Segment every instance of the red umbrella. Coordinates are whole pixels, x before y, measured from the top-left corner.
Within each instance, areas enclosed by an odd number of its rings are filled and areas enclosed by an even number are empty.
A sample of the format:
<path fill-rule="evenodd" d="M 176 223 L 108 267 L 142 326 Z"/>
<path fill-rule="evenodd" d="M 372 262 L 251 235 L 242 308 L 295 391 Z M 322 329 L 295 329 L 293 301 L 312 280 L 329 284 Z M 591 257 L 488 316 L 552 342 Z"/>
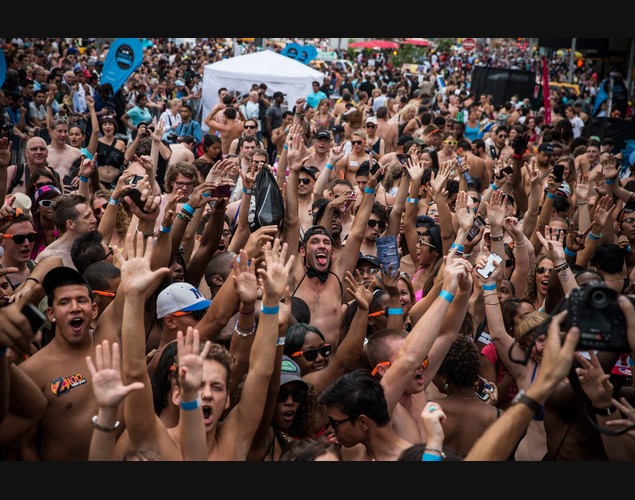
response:
<path fill-rule="evenodd" d="M 400 43 L 420 46 L 427 47 L 431 46 L 431 44 L 428 40 L 421 38 L 409 38 L 404 40 Z"/>
<path fill-rule="evenodd" d="M 350 43 L 348 47 L 359 48 L 384 49 L 395 49 L 400 47 L 398 43 L 386 40 L 369 40 L 367 41 L 363 41 Z"/>

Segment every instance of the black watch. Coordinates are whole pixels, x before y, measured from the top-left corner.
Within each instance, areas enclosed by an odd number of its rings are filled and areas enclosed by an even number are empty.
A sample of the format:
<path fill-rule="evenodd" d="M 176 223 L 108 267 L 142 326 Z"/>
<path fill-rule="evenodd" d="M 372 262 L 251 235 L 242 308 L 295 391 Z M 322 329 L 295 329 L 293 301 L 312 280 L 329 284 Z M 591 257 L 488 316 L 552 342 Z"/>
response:
<path fill-rule="evenodd" d="M 613 405 L 611 404 L 610 406 L 602 408 L 592 407 L 591 409 L 594 414 L 604 416 L 608 416 L 615 412 L 618 409 Z"/>
<path fill-rule="evenodd" d="M 526 406 L 531 409 L 534 414 L 538 414 L 542 409 L 542 405 L 525 394 L 525 390 L 520 389 L 512 401 L 512 404 L 520 403 Z"/>

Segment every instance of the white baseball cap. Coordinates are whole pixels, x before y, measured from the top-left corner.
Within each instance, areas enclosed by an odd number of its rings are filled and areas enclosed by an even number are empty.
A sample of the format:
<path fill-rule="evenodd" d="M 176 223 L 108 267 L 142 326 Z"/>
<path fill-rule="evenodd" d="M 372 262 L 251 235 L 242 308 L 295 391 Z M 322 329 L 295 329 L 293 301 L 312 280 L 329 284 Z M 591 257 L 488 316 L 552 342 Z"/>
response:
<path fill-rule="evenodd" d="M 170 285 L 160 292 L 157 298 L 157 318 L 160 319 L 177 312 L 188 312 L 206 309 L 210 306 L 211 300 L 206 300 L 196 287 L 186 282 L 178 282 Z"/>

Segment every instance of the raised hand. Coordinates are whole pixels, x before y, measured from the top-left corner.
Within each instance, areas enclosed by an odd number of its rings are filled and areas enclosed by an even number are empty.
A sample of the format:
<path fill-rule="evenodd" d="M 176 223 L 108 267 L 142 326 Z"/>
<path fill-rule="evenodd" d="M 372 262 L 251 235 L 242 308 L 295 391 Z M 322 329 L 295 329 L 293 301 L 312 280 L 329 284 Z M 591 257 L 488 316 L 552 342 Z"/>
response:
<path fill-rule="evenodd" d="M 115 254 L 115 259 L 121 272 L 121 276 L 120 287 L 124 294 L 139 294 L 144 295 L 147 289 L 156 282 L 160 281 L 163 277 L 169 273 L 169 267 L 164 267 L 153 270 L 151 268 L 151 262 L 153 250 L 153 242 L 152 238 L 148 238 L 145 242 L 142 234 L 138 231 L 135 235 L 127 233 L 124 246 L 124 252 Z"/>
<path fill-rule="evenodd" d="M 121 358 L 119 344 L 115 341 L 111 347 L 108 340 L 104 340 L 101 344 L 97 344 L 95 351 L 95 359 L 94 363 L 90 355 L 86 356 L 86 362 L 90 373 L 93 390 L 97 404 L 101 408 L 117 408 L 126 397 L 133 391 L 142 389 L 145 385 L 141 382 L 134 382 L 128 385 L 124 385 L 121 373 Z"/>
<path fill-rule="evenodd" d="M 508 234 L 516 241 L 521 241 L 523 238 L 523 233 L 521 227 L 517 218 L 515 217 L 505 217 L 503 227 Z"/>
<path fill-rule="evenodd" d="M 459 191 L 457 195 L 455 207 L 455 214 L 460 227 L 462 229 L 467 233 L 470 229 L 474 221 L 475 216 L 473 212 L 468 207 L 468 195 L 466 191 Z"/>
<path fill-rule="evenodd" d="M 368 310 L 368 309 L 373 297 L 373 292 L 364 286 L 364 283 L 358 271 L 356 271 L 358 280 L 351 272 L 347 271 L 345 278 L 346 289 L 349 294 L 354 297 L 360 309 Z"/>
<path fill-rule="evenodd" d="M 596 222 L 598 229 L 601 230 L 605 225 L 611 212 L 615 209 L 616 205 L 613 203 L 612 196 L 607 194 L 601 197 L 599 201 L 596 202 L 594 213 L 594 222 Z"/>
<path fill-rule="evenodd" d="M 585 174 L 583 175 L 581 171 L 578 174 L 574 192 L 576 197 L 577 201 L 581 201 L 583 202 L 587 200 L 590 186 L 589 175 Z"/>
<path fill-rule="evenodd" d="M 551 258 L 555 262 L 561 262 L 565 260 L 564 245 L 565 237 L 561 228 L 554 228 L 548 225 L 546 225 L 544 229 L 544 236 L 539 232 L 537 230 L 536 235 L 544 248 L 547 249 Z"/>
<path fill-rule="evenodd" d="M 187 391 L 191 392 L 198 391 L 201 386 L 203 375 L 203 365 L 212 344 L 208 339 L 205 344 L 201 352 L 199 353 L 200 340 L 199 331 L 195 328 L 188 326 L 185 336 L 180 329 L 177 333 L 177 347 L 179 384 L 183 392 Z"/>
<path fill-rule="evenodd" d="M 278 226 L 272 225 L 267 226 L 262 226 L 253 232 L 251 233 L 245 246 L 245 251 L 249 259 L 255 259 L 261 256 L 263 247 L 268 242 L 273 242 L 274 236 L 279 230 Z"/>
<path fill-rule="evenodd" d="M 238 256 L 233 257 L 232 265 L 234 272 L 233 279 L 235 291 L 240 301 L 246 304 L 255 303 L 257 299 L 257 288 L 258 284 L 255 272 L 256 264 L 256 259 L 249 260 L 248 256 L 245 250 L 241 249 Z"/>
<path fill-rule="evenodd" d="M 505 212 L 503 204 L 504 193 L 499 190 L 492 192 L 489 202 L 485 202 L 487 213 L 487 218 L 491 229 L 503 227 L 505 216 Z"/>
<path fill-rule="evenodd" d="M 6 137 L 2 137 L 0 140 L 0 168 L 5 168 L 9 166 L 11 162 L 12 148 L 12 142 Z"/>
<path fill-rule="evenodd" d="M 258 274 L 262 281 L 263 289 L 263 297 L 272 300 L 279 301 L 288 285 L 289 275 L 291 271 L 294 259 L 294 254 L 287 259 L 287 251 L 288 247 L 286 243 L 281 245 L 279 239 L 275 237 L 273 245 L 269 242 L 265 243 L 264 252 L 266 269 L 258 269 Z"/>

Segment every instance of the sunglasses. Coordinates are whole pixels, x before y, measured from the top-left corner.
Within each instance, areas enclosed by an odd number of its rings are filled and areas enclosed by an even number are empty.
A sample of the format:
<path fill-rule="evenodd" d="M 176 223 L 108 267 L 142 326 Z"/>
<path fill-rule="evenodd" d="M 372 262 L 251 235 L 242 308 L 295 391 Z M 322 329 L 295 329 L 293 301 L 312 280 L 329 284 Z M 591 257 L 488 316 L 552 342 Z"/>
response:
<path fill-rule="evenodd" d="M 453 145 L 457 145 L 458 143 L 458 141 L 444 141 L 443 140 L 444 144 Z"/>
<path fill-rule="evenodd" d="M 378 225 L 380 230 L 385 230 L 386 226 L 386 224 L 384 221 L 380 220 L 368 220 L 368 227 L 373 228 L 377 227 Z"/>
<path fill-rule="evenodd" d="M 376 128 L 376 125 L 372 124 L 366 124 L 365 127 L 368 128 Z"/>
<path fill-rule="evenodd" d="M 245 124 L 244 129 L 255 129 L 258 127 L 254 125 L 246 125 Z"/>
<path fill-rule="evenodd" d="M 436 250 L 437 249 L 436 246 L 427 242 L 421 238 L 419 238 L 419 244 L 427 246 Z"/>
<path fill-rule="evenodd" d="M 299 178 L 299 183 L 305 185 L 309 185 L 311 181 L 311 179 L 305 178 L 301 178 L 300 180 Z"/>
<path fill-rule="evenodd" d="M 351 141 L 351 144 L 354 145 L 360 145 L 364 142 L 360 140 L 355 140 L 357 141 Z"/>
<path fill-rule="evenodd" d="M 47 208 L 51 207 L 53 203 L 53 200 L 49 199 L 39 200 L 38 204 L 40 207 Z"/>
<path fill-rule="evenodd" d="M 497 137 L 502 139 L 507 138 L 508 138 L 508 135 L 498 135 Z"/>
<path fill-rule="evenodd" d="M 17 244 L 23 244 L 27 239 L 30 243 L 34 242 L 37 234 L 36 232 L 25 234 L 10 234 L 4 233 L 2 234 L 3 238 L 7 239 L 11 239 Z"/>
<path fill-rule="evenodd" d="M 368 317 L 376 317 L 381 316 L 387 314 L 387 308 L 385 309 L 371 313 L 368 314 Z"/>
<path fill-rule="evenodd" d="M 39 189 L 45 186 L 52 186 L 54 185 L 50 182 L 42 182 L 40 183 L 34 183 L 34 187 L 37 189 Z"/>
<path fill-rule="evenodd" d="M 378 372 L 378 368 L 382 366 L 388 367 L 392 365 L 390 361 L 386 361 L 384 362 L 379 362 L 374 368 L 371 373 L 371 376 L 375 376 Z M 428 367 L 429 363 L 429 358 L 430 357 L 426 356 L 422 363 L 421 368 L 424 370 Z"/>
<path fill-rule="evenodd" d="M 310 349 L 303 351 L 297 351 L 291 354 L 291 357 L 296 357 L 303 356 L 308 361 L 314 361 L 317 359 L 318 353 L 324 357 L 328 357 L 331 353 L 331 344 L 324 344 L 322 347 L 314 349 Z"/>
<path fill-rule="evenodd" d="M 195 320 L 200 321 L 205 315 L 207 311 L 207 307 L 206 309 L 202 309 L 193 311 L 177 311 L 169 316 L 178 317 L 189 315 L 193 315 L 192 316 Z"/>
<path fill-rule="evenodd" d="M 114 297 L 116 296 L 116 292 L 110 292 L 98 290 L 93 290 L 94 293 L 101 296 L 106 297 Z"/>
<path fill-rule="evenodd" d="M 283 403 L 287 401 L 290 395 L 295 403 L 301 403 L 305 401 L 307 395 L 307 391 L 300 388 L 297 388 L 291 391 L 289 391 L 283 388 L 280 388 L 277 397 L 277 403 Z"/>
<path fill-rule="evenodd" d="M 549 268 L 541 266 L 536 269 L 536 273 L 539 274 L 543 274 L 547 272 L 548 271 L 550 275 L 553 271 L 553 268 Z"/>
<path fill-rule="evenodd" d="M 344 423 L 355 420 L 358 417 L 350 417 L 345 419 L 337 420 L 333 419 L 330 417 L 328 417 L 328 422 L 331 427 L 336 431 L 337 431 L 338 426 Z"/>

